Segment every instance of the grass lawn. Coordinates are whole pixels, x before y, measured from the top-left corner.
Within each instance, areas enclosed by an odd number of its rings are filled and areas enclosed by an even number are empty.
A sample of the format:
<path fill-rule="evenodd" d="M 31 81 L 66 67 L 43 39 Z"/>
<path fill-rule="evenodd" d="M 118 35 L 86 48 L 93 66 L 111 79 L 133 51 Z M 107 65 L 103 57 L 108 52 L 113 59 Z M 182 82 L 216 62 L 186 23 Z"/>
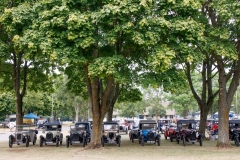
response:
<path fill-rule="evenodd" d="M 39 137 L 37 141 L 37 144 L 33 146 L 32 142 L 27 149 L 24 144 L 20 145 L 13 144 L 12 148 L 8 148 L 8 141 L 0 141 L 0 160 L 26 160 L 30 159 L 37 160 L 67 160 L 71 159 L 76 160 L 114 160 L 149 160 L 147 159 L 156 160 L 162 159 L 171 160 L 183 160 L 181 159 L 192 160 L 236 160 L 240 158 L 240 147 L 235 147 L 231 141 L 232 148 L 228 149 L 218 149 L 216 146 L 217 141 L 203 141 L 203 147 L 199 146 L 199 143 L 195 144 L 188 144 L 184 147 L 181 141 L 178 145 L 175 140 L 173 143 L 169 140 L 165 140 L 163 134 L 160 147 L 155 144 L 145 144 L 145 146 L 141 146 L 136 139 L 134 143 L 130 142 L 128 135 L 122 135 L 122 142 L 120 147 L 114 144 L 107 144 L 103 147 L 99 149 L 93 150 L 85 150 L 82 146 L 78 145 L 71 146 L 71 144 L 69 148 L 66 148 L 65 143 L 65 138 L 68 133 L 66 130 L 63 134 L 64 134 L 64 138 L 63 145 L 58 147 L 54 146 L 46 145 L 40 148 L 39 143 Z"/>

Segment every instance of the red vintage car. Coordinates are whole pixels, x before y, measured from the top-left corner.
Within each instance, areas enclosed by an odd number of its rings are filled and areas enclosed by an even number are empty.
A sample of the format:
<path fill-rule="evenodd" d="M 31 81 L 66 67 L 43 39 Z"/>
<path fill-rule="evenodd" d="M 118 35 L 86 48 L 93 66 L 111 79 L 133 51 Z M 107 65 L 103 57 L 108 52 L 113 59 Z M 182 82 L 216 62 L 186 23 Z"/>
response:
<path fill-rule="evenodd" d="M 173 123 L 171 124 L 170 124 L 169 128 L 164 132 L 165 140 L 169 139 L 167 138 L 169 137 L 171 142 L 173 142 L 173 139 L 176 138 L 176 133 L 177 125 Z"/>
<path fill-rule="evenodd" d="M 202 145 L 202 134 L 197 132 L 196 127 L 196 121 L 194 120 L 189 120 L 185 119 L 187 120 L 179 120 L 177 123 L 177 127 L 176 140 L 179 145 L 180 140 L 181 141 L 183 142 L 183 146 L 185 146 L 187 142 L 191 143 L 193 144 L 198 142 L 201 147 Z"/>

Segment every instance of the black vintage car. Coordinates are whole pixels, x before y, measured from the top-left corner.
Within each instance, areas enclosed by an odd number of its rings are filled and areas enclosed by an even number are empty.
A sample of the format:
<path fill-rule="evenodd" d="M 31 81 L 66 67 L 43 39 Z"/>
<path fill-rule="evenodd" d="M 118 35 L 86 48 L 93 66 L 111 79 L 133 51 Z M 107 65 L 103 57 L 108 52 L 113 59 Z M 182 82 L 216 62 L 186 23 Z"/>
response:
<path fill-rule="evenodd" d="M 118 122 L 103 122 L 102 130 L 102 134 L 101 141 L 103 148 L 105 144 L 114 144 L 114 143 L 118 145 L 120 148 L 121 140 L 121 135 L 119 133 L 119 126 Z"/>
<path fill-rule="evenodd" d="M 88 141 L 89 143 L 91 139 L 91 123 L 89 122 L 79 122 L 74 125 L 70 125 L 70 135 L 66 136 L 66 147 L 69 147 L 69 144 L 82 144 L 84 148 L 86 144 L 87 145 Z"/>
<path fill-rule="evenodd" d="M 62 127 L 61 123 L 57 122 L 49 122 L 44 125 L 43 135 L 40 136 L 40 147 L 44 146 L 43 145 L 44 142 L 46 144 L 44 145 L 52 144 L 56 143 L 56 147 L 58 147 L 60 143 L 61 146 L 62 145 L 63 135 L 61 132 L 62 131 Z"/>
<path fill-rule="evenodd" d="M 129 133 L 129 137 L 130 141 L 134 142 L 134 139 L 139 139 L 139 128 L 133 128 Z"/>
<path fill-rule="evenodd" d="M 195 144 L 193 143 L 199 142 L 200 146 L 202 146 L 202 134 L 198 133 L 198 131 L 196 129 L 196 121 L 194 120 L 182 119 L 184 120 L 178 120 L 177 122 L 176 139 L 176 140 L 179 145 L 179 143 L 182 139 L 183 145 L 184 147 L 188 141 L 189 144 L 190 143 Z"/>
<path fill-rule="evenodd" d="M 230 140 L 234 141 L 235 145 L 238 146 L 239 146 L 240 132 L 240 120 L 229 120 L 229 136 Z"/>

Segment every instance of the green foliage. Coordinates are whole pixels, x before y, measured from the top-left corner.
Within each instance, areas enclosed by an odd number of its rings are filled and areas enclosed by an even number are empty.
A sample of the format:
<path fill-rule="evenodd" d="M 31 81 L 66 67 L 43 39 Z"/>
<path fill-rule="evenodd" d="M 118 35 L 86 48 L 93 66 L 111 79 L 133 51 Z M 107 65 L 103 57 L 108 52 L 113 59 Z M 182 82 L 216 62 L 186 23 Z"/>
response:
<path fill-rule="evenodd" d="M 0 96 L 0 119 L 5 120 L 6 116 L 6 115 L 11 114 L 15 114 L 16 112 L 16 106 L 15 108 L 16 101 L 14 95 L 11 94 L 13 93 L 7 92 L 3 93 L 1 93 Z"/>

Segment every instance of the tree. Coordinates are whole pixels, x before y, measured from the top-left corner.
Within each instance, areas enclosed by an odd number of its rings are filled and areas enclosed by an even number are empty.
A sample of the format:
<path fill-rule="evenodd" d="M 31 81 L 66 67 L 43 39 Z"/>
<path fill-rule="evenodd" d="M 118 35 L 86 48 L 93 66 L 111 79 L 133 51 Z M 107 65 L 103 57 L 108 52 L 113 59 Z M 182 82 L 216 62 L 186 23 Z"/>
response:
<path fill-rule="evenodd" d="M 125 0 L 121 1 L 103 1 L 94 0 L 90 3 L 86 1 L 80 1 L 45 0 L 36 3 L 31 9 L 39 16 L 33 19 L 31 29 L 27 30 L 28 36 L 28 41 L 35 42 L 31 45 L 39 47 L 42 53 L 48 55 L 51 60 L 55 60 L 60 64 L 73 64 L 81 65 L 85 73 L 85 77 L 89 98 L 91 102 L 93 117 L 93 128 L 92 141 L 88 148 L 96 148 L 100 147 L 103 118 L 114 100 L 113 95 L 116 89 L 116 84 L 128 84 L 128 75 L 132 69 L 138 67 L 129 67 L 132 66 L 146 66 L 146 62 L 151 62 L 153 68 L 159 71 L 163 71 L 167 69 L 171 66 L 171 59 L 176 55 L 171 49 L 169 44 L 175 41 L 175 37 L 168 37 L 173 33 L 194 33 L 194 37 L 199 37 L 199 26 L 193 19 L 189 19 L 185 12 L 192 13 L 197 11 L 198 3 L 192 0 L 185 3 L 178 4 L 171 2 L 168 4 L 163 4 L 158 1 L 129 1 Z M 169 13 L 173 13 L 179 9 L 183 15 L 182 19 L 171 17 L 174 19 L 169 19 Z M 146 67 L 144 71 L 150 70 Z M 171 10 L 167 11 L 170 6 Z M 191 28 L 186 27 L 191 25 Z"/>
<path fill-rule="evenodd" d="M 188 89 L 184 90 L 179 90 L 179 91 L 175 93 L 170 95 L 166 95 L 164 96 L 170 103 L 168 107 L 170 108 L 174 108 L 178 114 L 187 119 L 190 112 L 191 111 L 196 111 L 197 109 L 197 104 L 191 93 Z"/>
<path fill-rule="evenodd" d="M 219 89 L 218 93 L 219 98 L 218 102 L 219 122 L 219 128 L 218 132 L 219 134 L 217 146 L 220 147 L 230 147 L 229 139 L 228 122 L 228 117 L 230 109 L 234 94 L 236 91 L 239 84 L 240 74 L 240 48 L 239 27 L 239 23 L 237 16 L 239 12 L 239 1 L 235 0 L 211 1 L 209 0 L 204 2 L 202 6 L 202 12 L 204 16 L 208 19 L 205 23 L 206 28 L 204 33 L 205 43 L 199 43 L 198 48 L 202 53 L 204 52 L 210 56 L 214 62 L 213 64 L 216 68 L 218 72 L 218 83 Z"/>
<path fill-rule="evenodd" d="M 0 107 L 1 105 L 0 112 L 0 118 L 1 120 L 5 120 L 6 116 L 6 115 L 13 114 L 16 112 L 15 101 L 15 99 L 12 93 L 10 92 L 4 92 L 6 93 L 1 93 L 0 96 Z"/>
<path fill-rule="evenodd" d="M 133 117 L 131 118 L 137 117 L 140 115 L 138 114 L 143 114 L 145 112 L 146 108 L 146 102 L 144 101 L 139 101 L 135 102 L 123 102 L 118 104 L 117 107 L 117 108 L 120 112 L 120 116 L 125 117 Z"/>
<path fill-rule="evenodd" d="M 16 1 L 13 4 L 10 0 L 6 5 L 5 11 L 1 14 L 0 21 L 1 42 L 0 61 L 1 62 L 0 73 L 2 78 L 1 85 L 2 89 L 9 90 L 15 90 L 16 102 L 17 125 L 23 124 L 23 112 L 22 108 L 23 100 L 27 90 L 33 90 L 37 91 L 39 89 L 47 90 L 49 84 L 49 80 L 47 75 L 50 71 L 49 72 L 50 65 L 49 60 L 43 54 L 39 54 L 39 48 L 36 47 L 32 41 L 28 39 L 30 33 L 28 31 L 31 27 L 33 21 L 36 17 L 32 9 L 33 3 L 25 3 L 21 5 L 22 1 Z"/>

